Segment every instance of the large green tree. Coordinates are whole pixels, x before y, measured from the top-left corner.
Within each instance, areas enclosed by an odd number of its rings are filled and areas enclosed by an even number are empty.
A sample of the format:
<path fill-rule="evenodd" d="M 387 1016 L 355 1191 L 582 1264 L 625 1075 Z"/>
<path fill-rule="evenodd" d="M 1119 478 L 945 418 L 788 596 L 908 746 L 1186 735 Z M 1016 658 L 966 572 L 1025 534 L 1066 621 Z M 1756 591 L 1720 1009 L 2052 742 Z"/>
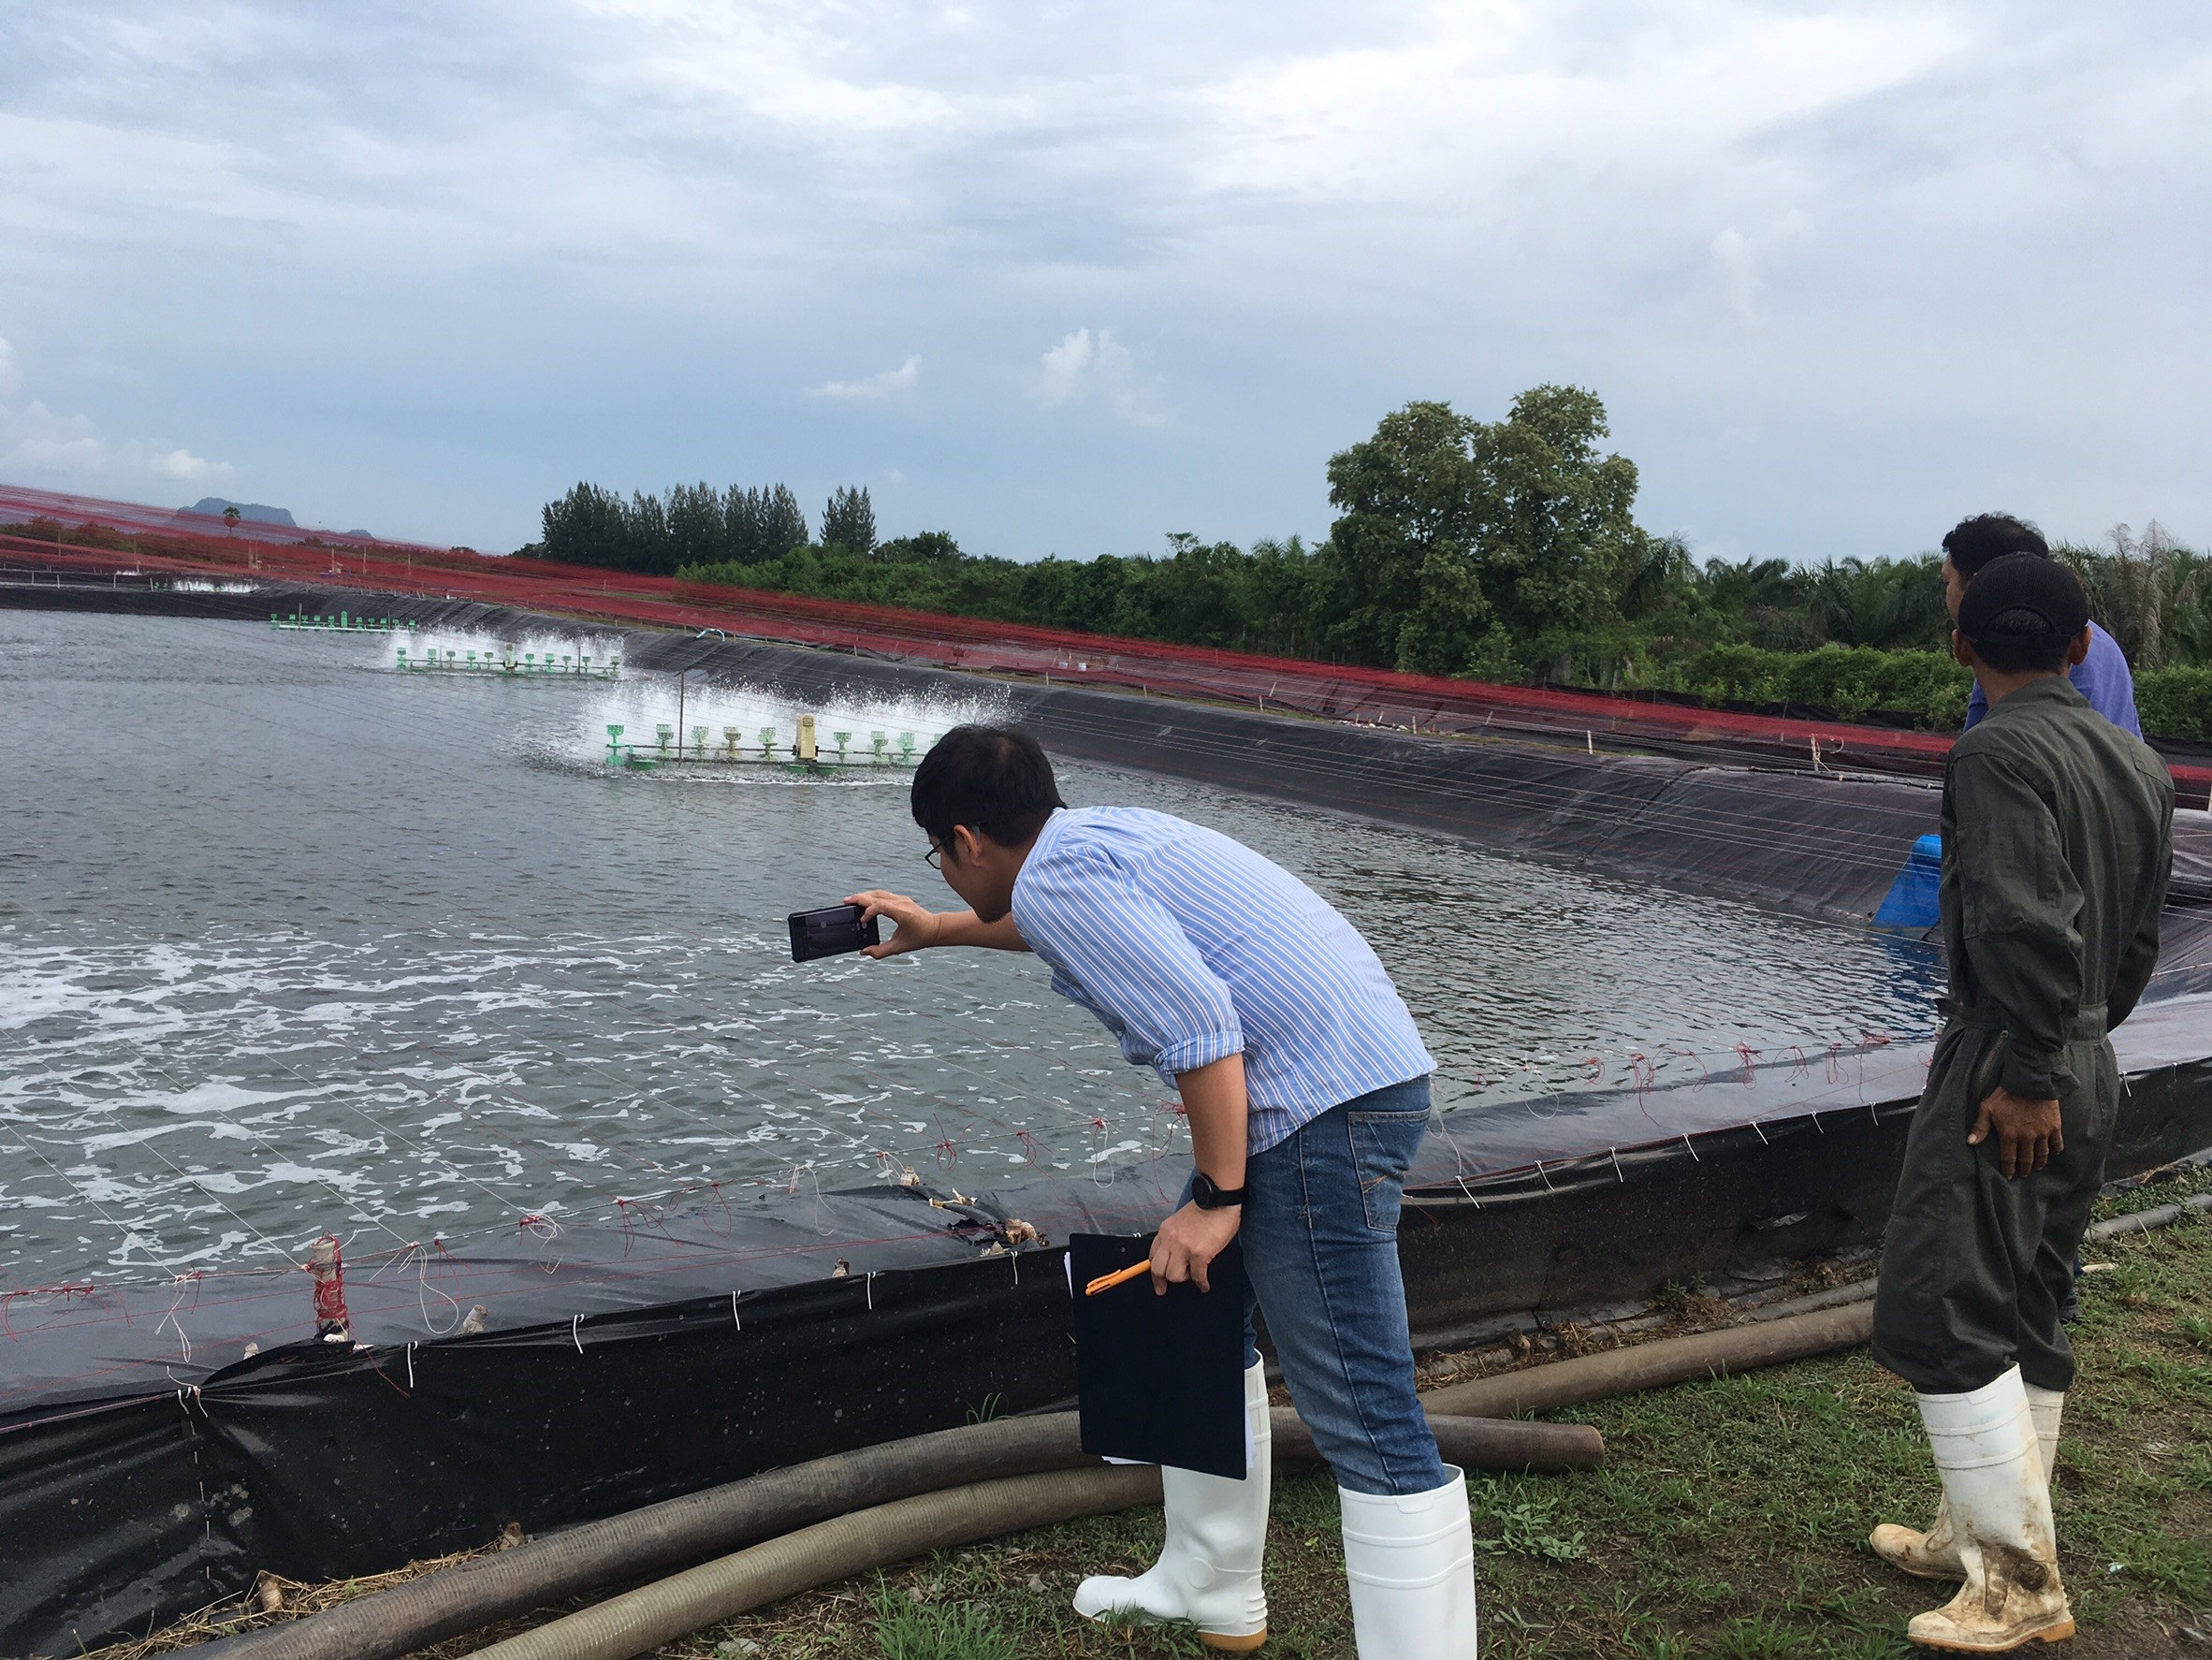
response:
<path fill-rule="evenodd" d="M 1439 401 L 1414 401 L 1384 417 L 1373 436 L 1332 457 L 1328 467 L 1331 502 L 1341 511 L 1332 530 L 1331 547 L 1344 575 L 1347 604 L 1332 624 L 1331 638 L 1355 659 L 1382 665 L 1448 673 L 1462 669 L 1492 624 L 1489 604 L 1471 571 L 1479 529 L 1469 484 L 1469 450 L 1477 423 Z"/>
<path fill-rule="evenodd" d="M 868 491 L 864 488 L 838 487 L 827 501 L 821 523 L 821 539 L 822 546 L 841 547 L 851 554 L 866 557 L 877 546 L 877 528 Z"/>
<path fill-rule="evenodd" d="M 1608 432 L 1603 402 L 1589 390 L 1547 385 L 1521 393 L 1504 421 L 1483 424 L 1439 402 L 1414 402 L 1384 417 L 1374 436 L 1332 458 L 1328 473 L 1332 502 L 1340 510 L 1331 539 L 1350 604 L 1332 633 L 1354 656 L 1402 669 L 1441 674 L 1509 672 L 1517 654 L 1558 655 L 1578 639 L 1619 631 L 1623 590 L 1649 563 L 1650 544 L 1632 516 L 1637 477 L 1633 462 L 1599 448 Z"/>
<path fill-rule="evenodd" d="M 546 504 L 542 512 L 543 547 L 547 560 L 575 564 L 620 568 L 629 568 L 627 510 L 620 497 L 598 486 L 580 482 L 560 500 Z"/>

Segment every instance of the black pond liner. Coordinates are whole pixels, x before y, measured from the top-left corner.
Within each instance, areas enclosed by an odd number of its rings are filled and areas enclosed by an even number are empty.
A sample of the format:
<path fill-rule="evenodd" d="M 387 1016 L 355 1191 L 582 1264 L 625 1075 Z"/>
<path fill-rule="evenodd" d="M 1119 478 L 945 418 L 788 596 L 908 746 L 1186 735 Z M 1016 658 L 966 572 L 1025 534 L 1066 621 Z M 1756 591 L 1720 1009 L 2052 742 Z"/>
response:
<path fill-rule="evenodd" d="M 308 1276 L 291 1269 L 12 1295 L 0 1303 L 0 1654 L 65 1654 L 246 1590 L 261 1568 L 303 1580 L 340 1579 L 485 1542 L 510 1521 L 536 1534 L 826 1453 L 1063 1401 L 1074 1389 L 1061 1243 L 1071 1230 L 1144 1231 L 1172 1201 L 1186 1167 L 1169 1161 L 968 1196 L 895 1187 L 780 1195 L 598 1226 L 520 1225 L 511 1244 L 356 1258 L 344 1269 L 351 1342 L 318 1341 Z M 973 695 L 993 685 L 1056 753 L 1172 776 L 1812 916 L 1865 922 L 1935 816 L 1935 792 L 1916 782 L 1716 767 L 1679 756 L 1594 753 L 1521 738 L 1448 741 L 1056 686 L 1003 683 L 790 648 L 633 631 L 626 661 L 825 696 L 834 689 Z M 1564 1311 L 1647 1297 L 1666 1283 L 1869 1245 L 1879 1238 L 1930 1044 L 1877 1042 L 1760 1057 L 1694 1082 L 1582 1092 L 1448 1114 L 1413 1171 L 1399 1242 L 1416 1331 L 1443 1331 L 1521 1311 Z M 2137 1173 L 2212 1144 L 2212 837 L 2194 819 L 2185 829 L 2157 995 L 2115 1037 L 2129 1081 L 2111 1173 Z M 99 593 L 87 605 L 246 619 L 361 602 L 290 588 L 250 595 Z M 498 631 L 522 618 L 478 604 L 395 598 L 378 608 L 428 623 Z M 458 1334 L 479 1305 L 485 1331 Z"/>

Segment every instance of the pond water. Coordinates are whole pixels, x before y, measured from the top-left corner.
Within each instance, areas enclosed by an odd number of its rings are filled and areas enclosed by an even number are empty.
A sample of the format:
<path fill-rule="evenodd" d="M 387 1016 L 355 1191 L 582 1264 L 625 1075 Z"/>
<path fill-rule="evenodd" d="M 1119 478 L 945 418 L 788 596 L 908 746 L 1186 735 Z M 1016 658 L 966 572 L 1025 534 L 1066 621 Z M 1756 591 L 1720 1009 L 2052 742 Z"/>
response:
<path fill-rule="evenodd" d="M 900 771 L 814 781 L 764 771 L 704 776 L 607 768 L 605 725 L 638 735 L 676 717 L 675 681 L 648 676 L 613 685 L 394 675 L 390 638 L 277 633 L 258 624 L 0 611 L 0 694 L 11 739 L 0 758 L 0 1271 L 10 1289 L 275 1260 L 327 1230 L 376 1246 L 502 1233 L 528 1216 L 595 1216 L 742 1192 L 896 1180 L 905 1169 L 964 1190 L 1041 1176 L 1077 1180 L 1171 1147 L 1180 1126 L 1157 1078 L 1127 1066 L 1092 1019 L 1052 997 L 1033 959 L 983 952 L 791 964 L 784 915 L 874 884 L 953 902 L 924 861 Z M 1300 873 L 1368 934 L 1440 1059 L 1439 1099 L 1452 1106 L 1738 1066 L 1741 1045 L 1768 1056 L 1930 1028 L 1935 963 L 1922 948 L 1156 779 L 1067 764 L 1069 801 L 1149 805 L 1224 828 Z M 822 710 L 824 727 L 934 733 L 996 707 L 987 686 L 968 706 L 851 705 Z M 791 729 L 797 712 L 768 688 L 704 690 L 691 678 L 685 723 Z M 531 648 L 609 652 L 582 634 Z"/>

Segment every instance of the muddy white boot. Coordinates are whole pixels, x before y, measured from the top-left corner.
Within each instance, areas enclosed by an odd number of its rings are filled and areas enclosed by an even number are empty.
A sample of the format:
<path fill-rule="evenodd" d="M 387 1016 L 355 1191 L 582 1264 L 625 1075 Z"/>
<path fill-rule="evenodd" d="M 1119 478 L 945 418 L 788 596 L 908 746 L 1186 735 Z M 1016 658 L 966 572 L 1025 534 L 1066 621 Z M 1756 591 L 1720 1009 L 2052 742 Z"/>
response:
<path fill-rule="evenodd" d="M 1263 1362 L 1256 1362 L 1244 1375 L 1245 1408 L 1253 1457 L 1244 1480 L 1236 1480 L 1168 1466 L 1161 1466 L 1166 1535 L 1162 1551 L 1155 1566 L 1140 1577 L 1096 1576 L 1083 1580 L 1074 1595 L 1074 1611 L 1086 1618 L 1101 1621 L 1120 1612 L 1159 1621 L 1188 1620 L 1197 1626 L 1201 1643 L 1233 1653 L 1256 1650 L 1266 1640 L 1267 1616 L 1261 1571 L 1271 1491 L 1271 1429 Z"/>
<path fill-rule="evenodd" d="M 1950 1604 L 1913 1618 L 1906 1633 L 1914 1643 L 1952 1652 L 2003 1653 L 2035 1641 L 2055 1642 L 2074 1636 L 2074 1625 L 2059 1576 L 2047 1484 L 2033 1414 L 2016 1367 L 1980 1390 L 1962 1394 L 1920 1395 L 1918 1401 L 1943 1482 L 1953 1533 L 1964 1571 L 1964 1583 Z"/>
<path fill-rule="evenodd" d="M 1966 1572 L 1953 1530 L 1947 1500 L 1940 1500 L 1934 1522 L 1925 1533 L 1898 1524 L 1883 1523 L 1874 1528 L 1869 1541 L 1875 1553 L 1893 1566 L 1919 1578 L 1941 1580 L 1961 1580 Z"/>
<path fill-rule="evenodd" d="M 2059 1438 L 2066 1392 L 2024 1384 L 2037 1437 L 2046 1483 L 2055 1488 L 2056 1456 Z"/>
<path fill-rule="evenodd" d="M 1966 1571 L 1952 1527 L 1947 1499 L 1942 1501 L 1930 1528 L 1924 1533 L 1896 1524 L 1880 1524 L 1869 1539 L 1874 1551 L 1890 1565 L 1911 1575 L 1932 1580 L 1960 1580 Z M 2046 1483 L 2055 1482 L 2055 1463 L 2065 1393 L 2024 1384 L 2034 1425 Z"/>
<path fill-rule="evenodd" d="M 1477 1651 L 1477 1605 L 1470 1512 L 1463 1472 L 1448 1464 L 1449 1483 L 1425 1493 L 1395 1496 L 1361 1494 L 1339 1489 L 1345 1557 L 1360 1660 L 1475 1660 Z"/>

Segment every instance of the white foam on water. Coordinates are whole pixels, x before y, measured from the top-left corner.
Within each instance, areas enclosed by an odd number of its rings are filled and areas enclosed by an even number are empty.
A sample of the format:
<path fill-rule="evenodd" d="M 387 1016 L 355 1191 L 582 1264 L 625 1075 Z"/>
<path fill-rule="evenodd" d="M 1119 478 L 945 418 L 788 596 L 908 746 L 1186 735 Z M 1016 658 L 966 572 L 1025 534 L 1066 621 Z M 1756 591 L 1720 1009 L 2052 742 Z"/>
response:
<path fill-rule="evenodd" d="M 0 1199 L 12 1260 L 4 1279 L 40 1284 L 58 1272 L 105 1274 L 268 1260 L 334 1226 L 365 1227 L 381 1242 L 500 1232 L 524 1214 L 604 1214 L 617 1198 L 680 1202 L 686 1194 L 895 1180 L 900 1168 L 940 1160 L 957 1186 L 962 1169 L 1021 1169 L 1014 1131 L 993 1114 L 1027 1063 L 904 1029 L 924 1012 L 894 1002 L 861 1021 L 821 1001 L 836 981 L 783 962 L 780 940 L 743 928 L 709 939 L 654 933 L 438 938 L 405 932 L 332 941 L 289 933 L 141 945 L 34 944 L 0 932 L 0 1002 L 21 1041 L 0 1084 Z M 1144 1099 L 1125 1082 L 1095 1101 L 1127 1130 Z M 1080 1140 L 1074 1108 L 1041 1090 L 1032 1115 L 1067 1116 L 1052 1137 Z M 88 1251 L 82 1227 L 105 1236 Z"/>

